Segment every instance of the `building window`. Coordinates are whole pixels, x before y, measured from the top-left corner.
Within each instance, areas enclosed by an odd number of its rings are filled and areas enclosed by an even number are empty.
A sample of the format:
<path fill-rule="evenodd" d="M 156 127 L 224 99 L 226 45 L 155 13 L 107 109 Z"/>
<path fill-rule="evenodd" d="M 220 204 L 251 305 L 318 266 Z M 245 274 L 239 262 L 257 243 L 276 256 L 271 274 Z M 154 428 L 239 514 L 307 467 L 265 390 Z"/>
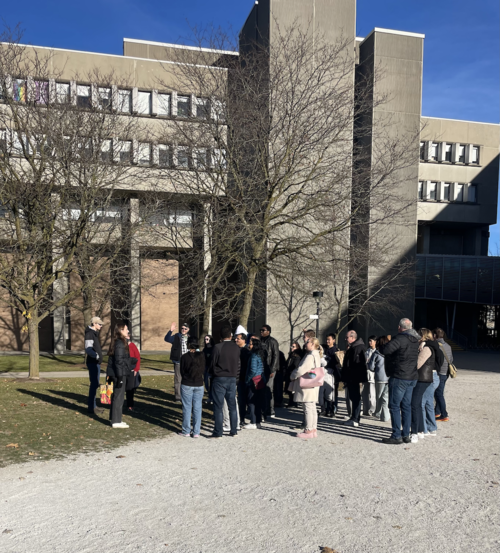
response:
<path fill-rule="evenodd" d="M 208 168 L 209 160 L 208 155 L 208 151 L 205 149 L 197 149 L 194 153 L 194 161 L 195 167 L 202 170 L 206 170 Z"/>
<path fill-rule="evenodd" d="M 137 98 L 137 106 L 138 114 L 149 115 L 151 114 L 151 93 L 147 92 L 139 91 Z"/>
<path fill-rule="evenodd" d="M 109 206 L 109 207 L 96 210 L 94 216 L 92 217 L 94 221 L 102 223 L 114 223 L 122 218 L 122 210 L 121 206 Z"/>
<path fill-rule="evenodd" d="M 35 81 L 35 97 L 34 99 L 36 104 L 44 105 L 48 104 L 49 98 L 49 85 L 48 81 Z"/>
<path fill-rule="evenodd" d="M 456 183 L 455 186 L 455 194 L 454 201 L 459 202 L 463 202 L 463 198 L 464 186 L 465 185 Z"/>
<path fill-rule="evenodd" d="M 471 163 L 475 164 L 479 164 L 479 148 L 478 146 L 474 146 L 472 147 L 471 156 Z"/>
<path fill-rule="evenodd" d="M 170 167 L 171 165 L 171 161 L 170 150 L 169 146 L 168 146 L 164 144 L 159 144 L 158 149 L 159 150 L 158 163 L 160 167 Z"/>
<path fill-rule="evenodd" d="M 225 121 L 225 104 L 222 100 L 212 99 L 211 103 L 212 109 L 212 118 L 217 121 Z"/>
<path fill-rule="evenodd" d="M 189 117 L 189 108 L 190 98 L 186 96 L 178 96 L 177 103 L 177 115 L 180 117 Z"/>
<path fill-rule="evenodd" d="M 13 97 L 14 101 L 21 102 L 25 102 L 26 100 L 26 81 L 21 79 L 15 79 L 13 82 Z"/>
<path fill-rule="evenodd" d="M 6 130 L 0 130 L 0 156 L 2 156 L 7 155 L 8 151 L 8 147 L 7 132 Z"/>
<path fill-rule="evenodd" d="M 117 111 L 124 113 L 131 113 L 131 90 L 118 90 L 118 102 Z"/>
<path fill-rule="evenodd" d="M 77 88 L 77 106 L 80 107 L 85 108 L 89 108 L 90 106 L 90 86 L 78 85 Z"/>
<path fill-rule="evenodd" d="M 144 166 L 149 166 L 151 162 L 151 151 L 150 144 L 148 143 L 139 143 L 138 148 L 138 164 Z"/>
<path fill-rule="evenodd" d="M 214 149 L 213 152 L 213 159 L 214 167 L 217 169 L 221 169 L 225 170 L 227 166 L 226 155 L 226 154 L 225 150 L 219 149 Z"/>
<path fill-rule="evenodd" d="M 178 210 L 169 214 L 168 223 L 170 226 L 183 227 L 188 227 L 192 225 L 192 212 L 187 210 Z"/>
<path fill-rule="evenodd" d="M 476 203 L 477 201 L 477 186 L 475 185 L 469 185 L 468 192 L 468 202 L 471 203 Z"/>
<path fill-rule="evenodd" d="M 106 110 L 110 109 L 111 105 L 111 90 L 112 89 L 108 88 L 99 87 L 97 93 L 97 101 L 98 105 L 101 109 Z"/>
<path fill-rule="evenodd" d="M 420 142 L 420 160 L 425 160 L 425 142 Z"/>
<path fill-rule="evenodd" d="M 436 200 L 436 193 L 437 183 L 433 182 L 429 182 L 427 186 L 427 190 L 426 199 L 429 200 Z"/>
<path fill-rule="evenodd" d="M 189 150 L 187 147 L 181 146 L 177 148 L 177 167 L 182 168 L 189 168 Z"/>
<path fill-rule="evenodd" d="M 117 156 L 120 163 L 130 163 L 131 161 L 132 141 L 117 141 Z"/>
<path fill-rule="evenodd" d="M 209 106 L 209 102 L 208 99 L 201 98 L 197 98 L 196 101 L 196 117 L 200 119 L 208 119 L 210 114 Z"/>
<path fill-rule="evenodd" d="M 420 181 L 418 183 L 418 198 L 419 200 L 423 200 L 423 183 L 424 182 Z"/>
<path fill-rule="evenodd" d="M 450 184 L 448 183 L 443 183 L 442 193 L 443 201 L 450 201 Z"/>
<path fill-rule="evenodd" d="M 435 162 L 438 158 L 438 143 L 434 143 L 434 141 L 431 145 L 430 152 L 430 159 L 434 160 Z"/>
<path fill-rule="evenodd" d="M 452 160 L 452 145 L 447 143 L 446 145 L 445 143 L 444 152 L 445 152 L 444 156 L 444 160 L 448 162 L 451 162 Z"/>
<path fill-rule="evenodd" d="M 58 83 L 60 82 L 56 83 L 56 101 L 61 104 L 65 104 L 70 102 L 70 87 L 69 83 Z"/>
<path fill-rule="evenodd" d="M 167 116 L 171 115 L 170 114 L 170 94 L 158 94 L 158 115 Z"/>
<path fill-rule="evenodd" d="M 112 141 L 108 139 L 109 140 L 105 140 L 101 143 L 100 152 L 100 158 L 102 162 L 111 162 L 112 160 Z"/>
<path fill-rule="evenodd" d="M 465 145 L 460 144 L 459 146 L 458 144 L 458 162 L 461 163 L 465 163 Z"/>

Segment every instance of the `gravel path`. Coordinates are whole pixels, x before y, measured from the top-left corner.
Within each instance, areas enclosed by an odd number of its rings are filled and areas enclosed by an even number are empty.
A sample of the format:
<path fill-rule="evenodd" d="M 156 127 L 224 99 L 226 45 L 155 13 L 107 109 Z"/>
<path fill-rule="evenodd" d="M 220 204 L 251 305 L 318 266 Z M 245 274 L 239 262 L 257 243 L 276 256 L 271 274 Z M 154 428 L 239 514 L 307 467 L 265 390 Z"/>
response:
<path fill-rule="evenodd" d="M 241 431 L 237 438 L 191 440 L 174 436 L 163 440 L 129 445 L 113 452 L 86 455 L 65 460 L 12 466 L 0 471 L 0 550 L 4 553 L 166 552 L 187 553 L 314 553 L 323 545 L 342 553 L 427 553 L 499 551 L 500 539 L 498 524 L 500 443 L 498 438 L 500 374 L 492 372 L 461 371 L 459 379 L 447 383 L 447 397 L 452 420 L 439 425 L 438 437 L 403 446 L 382 445 L 378 439 L 389 434 L 389 424 L 365 419 L 359 429 L 344 428 L 338 420 L 320 419 L 320 437 L 307 443 L 291 436 L 290 423 L 300 415 L 281 410 L 277 419 L 262 431 Z"/>

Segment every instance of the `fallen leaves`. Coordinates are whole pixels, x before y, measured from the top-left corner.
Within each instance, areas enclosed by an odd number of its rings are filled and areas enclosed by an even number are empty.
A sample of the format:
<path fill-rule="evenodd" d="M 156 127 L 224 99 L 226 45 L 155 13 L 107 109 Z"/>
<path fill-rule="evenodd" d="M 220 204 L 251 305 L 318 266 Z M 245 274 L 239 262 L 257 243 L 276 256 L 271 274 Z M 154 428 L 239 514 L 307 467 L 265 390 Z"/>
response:
<path fill-rule="evenodd" d="M 124 455 L 120 455 L 115 458 L 119 459 L 124 458 L 126 457 Z"/>
<path fill-rule="evenodd" d="M 7 448 L 15 448 L 15 449 L 19 448 L 19 447 L 18 443 L 11 443 L 6 445 Z"/>
<path fill-rule="evenodd" d="M 5 529 L 2 533 L 4 534 L 8 534 L 13 533 L 13 530 L 11 529 Z"/>
<path fill-rule="evenodd" d="M 392 528 L 398 529 L 402 529 L 402 526 L 396 525 L 391 527 L 394 527 Z"/>
<path fill-rule="evenodd" d="M 29 452 L 28 454 L 29 456 L 33 456 L 36 454 L 33 452 Z"/>
<path fill-rule="evenodd" d="M 325 546 L 320 546 L 321 548 L 321 552 L 324 553 L 338 553 L 337 550 L 335 550 Z"/>
<path fill-rule="evenodd" d="M 25 407 L 28 405 L 25 403 L 21 403 L 20 405 L 21 407 Z"/>

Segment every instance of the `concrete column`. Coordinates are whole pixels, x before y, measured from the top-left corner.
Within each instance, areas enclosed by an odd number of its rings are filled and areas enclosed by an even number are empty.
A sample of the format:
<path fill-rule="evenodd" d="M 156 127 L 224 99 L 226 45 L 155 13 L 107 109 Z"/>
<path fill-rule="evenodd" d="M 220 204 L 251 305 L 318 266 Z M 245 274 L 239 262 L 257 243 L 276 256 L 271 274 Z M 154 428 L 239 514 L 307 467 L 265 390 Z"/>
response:
<path fill-rule="evenodd" d="M 62 306 L 57 308 L 53 313 L 53 330 L 54 352 L 56 354 L 64 354 L 66 350 L 66 306 Z M 67 277 L 63 277 L 56 280 L 53 285 L 53 300 L 56 301 L 64 297 L 69 292 L 69 283 Z M 59 258 L 61 254 L 60 248 L 58 248 L 57 244 L 53 244 L 53 255 L 55 259 Z M 62 259 L 53 264 L 53 272 L 55 272 L 62 267 L 64 260 Z M 57 195 L 55 195 L 54 202 L 58 201 Z"/>
<path fill-rule="evenodd" d="M 204 259 L 204 271 L 206 272 L 212 260 L 210 248 L 209 232 L 210 224 L 210 220 L 212 216 L 212 209 L 208 206 L 204 206 L 204 220 L 203 237 Z M 212 335 L 212 306 L 210 310 L 208 330 L 208 334 Z M 207 292 L 205 284 L 204 297 L 206 301 Z"/>
<path fill-rule="evenodd" d="M 131 285 L 130 296 L 130 332 L 132 340 L 139 350 L 141 349 L 141 277 L 140 254 L 140 248 L 134 238 L 132 238 L 130 248 L 130 265 L 131 277 L 130 281 Z M 139 199 L 135 198 L 130 198 L 130 221 L 133 225 L 139 219 Z"/>

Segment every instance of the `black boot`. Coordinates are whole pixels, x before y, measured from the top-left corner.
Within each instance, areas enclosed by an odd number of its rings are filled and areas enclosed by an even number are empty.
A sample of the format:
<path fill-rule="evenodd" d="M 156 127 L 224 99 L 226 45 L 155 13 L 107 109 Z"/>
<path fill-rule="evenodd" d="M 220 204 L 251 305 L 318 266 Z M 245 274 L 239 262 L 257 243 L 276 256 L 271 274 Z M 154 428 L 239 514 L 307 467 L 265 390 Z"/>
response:
<path fill-rule="evenodd" d="M 327 417 L 332 418 L 334 415 L 334 409 L 332 400 L 327 402 L 326 415 Z"/>

